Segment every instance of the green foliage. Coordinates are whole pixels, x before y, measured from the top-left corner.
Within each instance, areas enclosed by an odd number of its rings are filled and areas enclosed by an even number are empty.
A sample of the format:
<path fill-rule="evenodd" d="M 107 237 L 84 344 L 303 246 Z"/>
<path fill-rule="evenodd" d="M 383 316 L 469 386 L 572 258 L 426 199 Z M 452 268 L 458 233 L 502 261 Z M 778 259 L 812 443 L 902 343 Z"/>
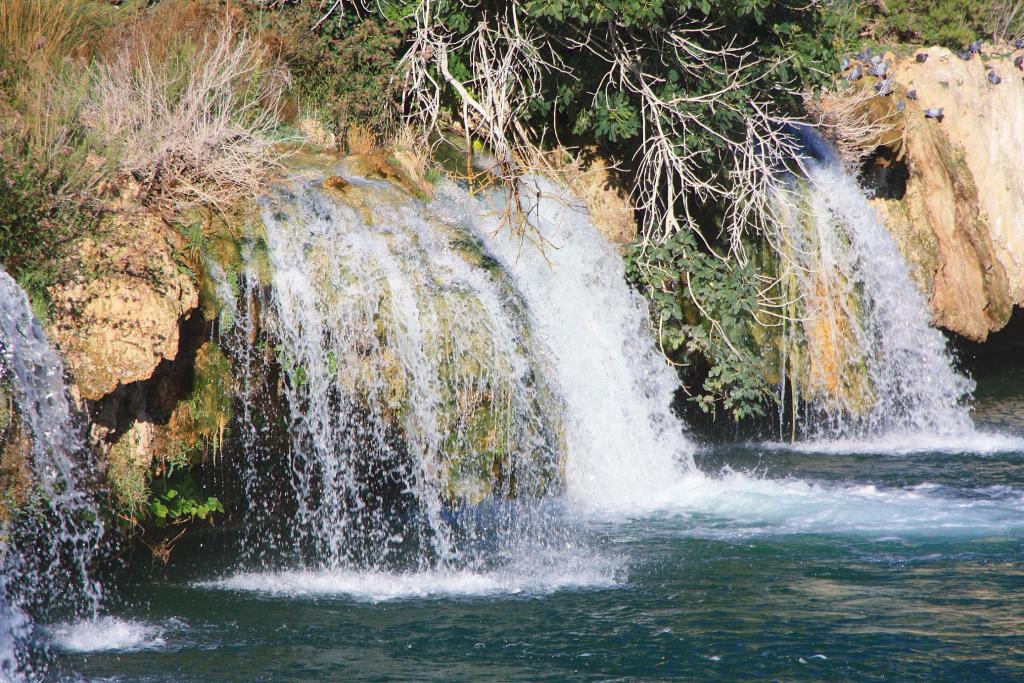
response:
<path fill-rule="evenodd" d="M 205 342 L 196 355 L 196 372 L 193 391 L 186 401 L 187 413 L 182 425 L 190 437 L 192 450 L 200 448 L 203 453 L 210 452 L 215 457 L 223 447 L 224 436 L 234 415 L 233 403 L 235 392 L 235 384 L 231 362 L 215 341 Z"/>
<path fill-rule="evenodd" d="M 172 467 L 159 476 L 155 476 L 150 482 L 150 498 L 147 504 L 147 511 L 154 525 L 158 527 L 164 527 L 174 524 L 181 524 L 199 519 L 212 521 L 212 514 L 225 512 L 223 506 L 215 496 L 206 496 L 194 479 L 190 469 L 186 467 L 176 468 Z"/>
<path fill-rule="evenodd" d="M 0 263 L 28 293 L 38 316 L 45 319 L 49 311 L 50 300 L 48 289 L 66 275 L 70 267 L 68 260 L 74 240 L 93 232 L 98 224 L 97 216 L 81 207 L 60 199 L 67 185 L 66 177 L 62 169 L 49 166 L 42 162 L 33 161 L 28 149 L 15 143 L 0 147 Z"/>
<path fill-rule="evenodd" d="M 998 18 L 1002 10 L 1010 10 L 1009 3 L 1017 0 L 889 0 L 886 4 L 887 12 L 877 8 L 871 19 L 873 32 L 877 39 L 928 45 L 942 45 L 953 49 L 960 48 L 980 38 L 988 38 L 1001 31 L 1009 31 L 1009 38 L 1024 30 L 1024 12 L 1018 12 L 1019 16 L 1014 25 L 1002 27 Z"/>
<path fill-rule="evenodd" d="M 397 120 L 400 82 L 397 64 L 403 50 L 399 24 L 356 14 L 351 11 L 335 11 L 324 21 L 317 23 L 325 11 L 316 3 L 298 3 L 274 13 L 260 15 L 259 19 L 269 33 L 276 36 L 294 77 L 294 91 L 299 104 L 305 110 L 323 117 L 334 132 L 343 134 L 352 126 L 364 127 L 379 135 L 389 133 Z"/>
<path fill-rule="evenodd" d="M 765 414 L 765 408 L 775 397 L 766 379 L 769 373 L 755 334 L 755 322 L 760 303 L 757 273 L 751 264 L 741 266 L 710 254 L 698 245 L 693 233 L 683 231 L 661 245 L 633 246 L 627 254 L 627 276 L 649 299 L 663 351 L 681 370 L 684 380 L 701 386 L 689 399 L 705 412 L 715 414 L 719 405 L 737 420 Z"/>
<path fill-rule="evenodd" d="M 437 167 L 432 165 L 428 166 L 424 174 L 424 180 L 432 185 L 436 185 L 441 182 L 444 176 L 440 169 Z"/>

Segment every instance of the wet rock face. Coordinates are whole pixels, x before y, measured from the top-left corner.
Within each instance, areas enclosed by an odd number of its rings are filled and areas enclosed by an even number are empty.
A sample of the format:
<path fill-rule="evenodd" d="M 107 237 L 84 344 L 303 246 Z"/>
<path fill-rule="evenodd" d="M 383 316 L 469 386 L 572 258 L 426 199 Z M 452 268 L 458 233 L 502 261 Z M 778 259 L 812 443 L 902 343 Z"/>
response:
<path fill-rule="evenodd" d="M 903 141 L 889 150 L 907 166 L 906 186 L 897 193 L 881 192 L 876 203 L 909 263 L 918 283 L 928 293 L 936 324 L 972 340 L 981 341 L 1007 324 L 1014 305 L 1024 305 L 1024 165 L 1019 158 L 1024 146 L 1024 80 L 1013 66 L 1014 51 L 1008 46 L 987 48 L 980 59 L 965 61 L 944 48 L 929 48 L 926 62 L 909 55 L 896 61 L 893 71 L 898 90 L 891 98 L 905 102 L 899 120 Z M 926 109 L 943 109 L 942 121 L 925 117 Z M 1004 76 L 997 85 L 986 76 L 991 70 Z M 906 98 L 907 91 L 916 91 L 916 99 Z"/>
<path fill-rule="evenodd" d="M 190 277 L 176 262 L 168 228 L 155 219 L 125 216 L 116 220 L 100 241 L 86 243 L 81 254 L 88 272 L 75 282 L 60 287 L 52 293 L 57 312 L 51 335 L 64 354 L 82 397 L 89 400 L 98 400 L 123 385 L 149 378 L 162 360 L 174 358 L 179 348 L 179 320 L 198 305 L 198 292 Z"/>

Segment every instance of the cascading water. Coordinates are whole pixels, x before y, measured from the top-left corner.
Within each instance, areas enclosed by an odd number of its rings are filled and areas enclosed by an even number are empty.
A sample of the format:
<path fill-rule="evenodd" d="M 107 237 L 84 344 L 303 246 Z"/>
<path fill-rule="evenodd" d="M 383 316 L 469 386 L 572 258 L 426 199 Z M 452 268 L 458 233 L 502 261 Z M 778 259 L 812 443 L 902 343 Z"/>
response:
<path fill-rule="evenodd" d="M 973 390 L 973 382 L 955 371 L 942 334 L 930 325 L 930 315 L 924 298 L 913 282 L 897 246 L 839 157 L 810 131 L 805 136 L 813 156 L 803 161 L 807 180 L 795 180 L 780 212 L 788 243 L 787 264 L 796 285 L 792 292 L 800 353 L 788 358 L 791 382 L 808 409 L 801 428 L 810 439 L 885 439 L 909 443 L 926 435 L 931 442 L 974 435 L 966 401 Z"/>
<path fill-rule="evenodd" d="M 586 538 L 586 520 L 669 512 L 705 520 L 706 532 L 767 529 L 895 530 L 940 519 L 949 531 L 1005 529 L 1013 521 L 997 502 L 962 515 L 960 504 L 921 492 L 760 477 L 727 469 L 709 476 L 694 466 L 692 442 L 670 407 L 677 380 L 657 349 L 643 301 L 624 281 L 622 260 L 591 224 L 580 202 L 544 179 L 526 178 L 521 196 L 532 230 L 520 235 L 502 222 L 507 213 L 504 193 L 472 193 L 450 181 L 440 184 L 431 202 L 418 201 L 388 182 L 369 180 L 338 166 L 348 179 L 339 190 L 323 188 L 323 170 L 300 171 L 262 202 L 266 233 L 248 245 L 242 295 L 232 336 L 237 358 L 265 358 L 281 369 L 287 428 L 284 463 L 268 440 L 266 400 L 243 388 L 250 540 L 243 572 L 202 585 L 283 595 L 345 593 L 375 600 L 435 594 L 543 590 L 618 580 L 620 560 L 596 554 Z M 959 399 L 970 386 L 951 370 L 940 335 L 927 326 L 927 314 L 894 248 L 849 179 L 829 163 L 810 164 L 810 174 L 822 191 L 811 192 L 804 222 L 794 218 L 792 242 L 809 265 L 825 259 L 850 300 L 864 291 L 857 361 L 865 367 L 882 402 L 854 422 L 846 412 L 825 413 L 840 435 L 890 429 L 970 428 Z M 824 270 L 807 266 L 802 285 Z M 815 239 L 801 237 L 809 224 Z"/>
<path fill-rule="evenodd" d="M 64 366 L 59 356 L 50 346 L 24 292 L 9 275 L 0 268 L 0 369 L 7 371 L 0 378 L 10 383 L 18 418 L 27 431 L 31 486 L 0 531 L 0 673 L 15 676 L 32 666 L 23 650 L 30 635 L 29 615 L 50 617 L 76 615 L 95 616 L 100 598 L 100 588 L 89 572 L 103 531 L 95 501 L 83 486 L 82 459 L 86 452 L 64 384 Z"/>
<path fill-rule="evenodd" d="M 565 399 L 566 451 L 566 478 L 570 496 L 586 504 L 611 504 L 641 500 L 679 479 L 681 472 L 693 469 L 693 448 L 671 406 L 678 379 L 655 346 L 646 305 L 641 296 L 626 286 L 623 261 L 604 237 L 591 225 L 585 205 L 565 190 L 544 179 L 533 177 L 523 180 L 523 210 L 541 244 L 524 243 L 522 237 L 501 224 L 500 216 L 506 215 L 505 194 L 493 194 L 477 199 L 453 185 L 445 185 L 440 208 L 475 234 L 502 265 L 529 304 L 530 328 L 551 355 L 554 382 Z"/>
<path fill-rule="evenodd" d="M 497 492 L 501 497 L 536 496 L 557 485 L 561 408 L 546 378 L 545 362 L 529 332 L 517 294 L 486 259 L 472 235 L 444 221 L 386 183 L 356 182 L 345 200 L 324 191 L 307 178 L 265 200 L 263 215 L 272 280 L 264 323 L 278 342 L 277 357 L 284 371 L 291 438 L 289 468 L 296 506 L 289 542 L 320 566 L 388 569 L 413 557 L 419 568 L 465 561 L 446 503 L 477 502 Z"/>
<path fill-rule="evenodd" d="M 584 552 L 563 518 L 552 526 L 540 497 L 586 506 L 640 501 L 692 470 L 692 448 L 670 406 L 676 379 L 654 345 L 642 299 L 625 285 L 622 260 L 590 223 L 578 201 L 541 178 L 526 183 L 540 190 L 528 210 L 546 239 L 544 250 L 523 242 L 497 218 L 503 211 L 503 194 L 476 196 L 452 183 L 444 183 L 428 205 L 385 183 L 348 174 L 350 185 L 342 193 L 323 189 L 316 173 L 298 177 L 263 201 L 269 288 L 259 317 L 283 372 L 290 438 L 287 472 L 293 500 L 288 527 L 268 542 L 265 531 L 250 543 L 249 556 L 266 566 L 268 544 L 315 570 L 370 572 L 476 571 L 521 563 L 537 586 L 545 582 L 538 569 L 547 564 L 552 585 L 566 577 L 565 548 L 575 548 L 570 564 L 602 572 L 602 561 Z M 269 465 L 258 456 L 251 459 L 246 496 L 255 501 L 268 500 L 259 484 Z M 265 530 L 286 506 L 277 501 L 251 507 L 252 528 Z M 252 311 L 241 310 L 239 330 L 244 354 L 252 352 Z M 243 574 L 226 585 L 268 587 L 265 579 Z M 275 585 L 316 581 L 303 573 L 301 580 L 274 575 Z M 246 288 L 254 286 L 256 265 L 250 255 Z M 255 444 L 257 430 L 250 425 L 247 439 Z M 505 575 L 498 583 L 521 580 Z"/>

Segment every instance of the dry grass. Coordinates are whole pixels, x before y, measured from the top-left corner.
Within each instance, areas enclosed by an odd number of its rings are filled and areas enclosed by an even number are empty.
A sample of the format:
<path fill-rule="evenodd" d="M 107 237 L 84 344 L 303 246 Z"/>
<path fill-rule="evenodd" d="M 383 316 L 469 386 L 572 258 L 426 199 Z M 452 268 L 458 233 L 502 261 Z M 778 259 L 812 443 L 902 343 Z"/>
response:
<path fill-rule="evenodd" d="M 893 108 L 896 97 L 879 98 L 870 87 L 854 86 L 825 92 L 817 96 L 805 96 L 805 106 L 812 119 L 833 142 L 844 161 L 851 165 L 856 165 L 872 154 L 878 147 L 897 134 L 900 121 Z"/>
<path fill-rule="evenodd" d="M 0 56 L 19 64 L 51 64 L 68 56 L 83 56 L 87 50 L 89 33 L 97 27 L 100 15 L 96 3 L 79 0 L 0 0 Z"/>
<path fill-rule="evenodd" d="M 83 122 L 101 142 L 107 156 L 116 157 L 119 172 L 143 185 L 146 200 L 162 208 L 178 212 L 203 204 L 224 208 L 242 197 L 258 193 L 267 174 L 278 165 L 272 134 L 277 127 L 277 112 L 288 81 L 287 71 L 270 60 L 264 47 L 243 33 L 237 33 L 230 14 L 218 14 L 212 22 L 198 15 L 195 29 L 168 39 L 164 17 L 157 12 L 145 16 L 125 32 L 122 44 L 109 56 L 93 65 L 90 91 L 83 112 Z"/>
<path fill-rule="evenodd" d="M 354 125 L 347 128 L 346 133 L 346 145 L 348 154 L 361 155 L 370 154 L 376 151 L 379 147 L 378 141 L 372 132 L 365 126 Z"/>
<path fill-rule="evenodd" d="M 84 74 L 86 60 L 92 52 L 92 41 L 106 21 L 108 9 L 99 3 L 76 0 L 0 0 L 0 83 L 8 78 L 5 89 L 0 92 L 0 142 L 28 162 L 48 170 L 49 175 L 64 177 L 64 186 L 56 188 L 58 199 L 66 199 L 71 194 L 91 190 L 98 174 L 82 162 L 86 154 L 77 129 L 78 116 L 86 88 Z"/>

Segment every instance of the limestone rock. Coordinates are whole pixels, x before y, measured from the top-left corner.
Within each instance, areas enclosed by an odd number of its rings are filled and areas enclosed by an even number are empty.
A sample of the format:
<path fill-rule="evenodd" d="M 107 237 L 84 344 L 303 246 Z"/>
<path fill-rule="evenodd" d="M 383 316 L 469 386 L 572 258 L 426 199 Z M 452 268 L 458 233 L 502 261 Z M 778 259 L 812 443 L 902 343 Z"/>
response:
<path fill-rule="evenodd" d="M 100 240 L 87 242 L 80 253 L 88 274 L 71 283 L 58 287 L 52 293 L 57 313 L 50 334 L 63 353 L 83 399 L 97 400 L 121 385 L 149 378 L 161 360 L 175 358 L 179 343 L 179 319 L 198 305 L 198 294 L 190 276 L 178 267 L 169 238 L 169 229 L 156 218 L 122 217 L 115 220 Z"/>
<path fill-rule="evenodd" d="M 333 191 L 342 194 L 351 187 L 351 183 L 340 176 L 334 175 L 335 176 L 330 176 L 324 179 L 323 184 L 324 189 Z"/>
<path fill-rule="evenodd" d="M 929 296 L 936 324 L 978 342 L 1005 325 L 1014 305 L 1024 304 L 1024 169 L 1019 157 L 1024 145 L 1024 81 L 1012 64 L 1013 50 L 995 48 L 985 57 L 964 62 L 945 48 L 929 48 L 929 60 L 919 64 L 911 54 L 896 61 L 893 71 L 898 91 L 888 99 L 903 101 L 907 90 L 917 90 L 917 100 L 906 99 L 901 119 L 902 144 L 891 146 L 907 166 L 905 195 L 875 200 L 918 281 Z M 924 117 L 924 109 L 943 108 L 942 122 Z M 1003 76 L 1001 84 L 994 85 L 985 77 L 990 68 Z"/>

